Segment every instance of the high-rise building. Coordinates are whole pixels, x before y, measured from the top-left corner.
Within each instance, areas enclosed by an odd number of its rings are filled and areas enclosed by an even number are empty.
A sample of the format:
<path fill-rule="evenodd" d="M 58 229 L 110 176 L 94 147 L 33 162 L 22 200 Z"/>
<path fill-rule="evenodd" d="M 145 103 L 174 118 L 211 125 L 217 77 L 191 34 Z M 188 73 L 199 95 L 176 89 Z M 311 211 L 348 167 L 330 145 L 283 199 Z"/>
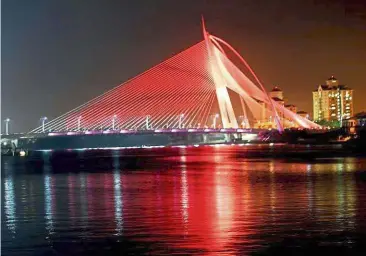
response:
<path fill-rule="evenodd" d="M 263 102 L 259 102 L 261 105 L 261 112 L 256 124 L 255 123 L 255 127 L 260 128 L 275 128 L 276 126 L 275 121 L 275 117 L 274 117 L 272 112 L 271 111 L 271 106 L 269 106 L 265 103 Z M 270 98 L 279 105 L 293 112 L 293 113 L 297 113 L 297 108 L 295 105 L 291 104 L 285 104 L 286 100 L 285 96 L 284 98 L 284 92 L 277 86 L 275 86 L 269 93 Z M 285 119 L 283 112 L 284 111 L 277 111 L 277 113 L 279 120 L 283 127 L 287 128 L 296 126 L 296 124 Z"/>
<path fill-rule="evenodd" d="M 333 75 L 327 80 L 325 85 L 319 85 L 317 89 L 313 91 L 313 117 L 314 121 L 318 122 L 323 121 L 337 121 L 341 122 L 343 119 L 351 117 L 353 114 L 353 90 L 344 85 L 340 85 L 335 77 Z"/>

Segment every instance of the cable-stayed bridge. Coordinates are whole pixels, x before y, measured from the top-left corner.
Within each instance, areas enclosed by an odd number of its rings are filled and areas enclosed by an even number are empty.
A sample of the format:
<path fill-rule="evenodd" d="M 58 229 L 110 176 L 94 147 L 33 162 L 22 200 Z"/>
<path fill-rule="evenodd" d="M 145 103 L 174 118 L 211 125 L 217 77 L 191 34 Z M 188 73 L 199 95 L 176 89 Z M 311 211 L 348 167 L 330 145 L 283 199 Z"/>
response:
<path fill-rule="evenodd" d="M 294 113 L 270 98 L 264 87 L 254 72 L 242 57 L 225 41 L 208 33 L 203 24 L 203 31 L 204 39 L 200 42 L 120 85 L 68 112 L 48 122 L 44 120 L 42 125 L 30 132 L 35 133 L 41 132 L 111 130 L 143 130 L 169 128 L 255 128 L 264 118 L 272 121 L 273 127 L 281 131 L 286 127 L 319 128 L 319 126 L 309 120 Z M 246 75 L 233 62 L 238 62 L 252 78 Z M 234 60 L 229 59 L 228 55 L 235 56 Z M 237 104 L 233 104 L 233 98 L 237 99 Z"/>
<path fill-rule="evenodd" d="M 267 123 L 267 128 L 273 128 L 281 132 L 286 128 L 295 127 L 310 129 L 322 128 L 313 122 L 293 112 L 277 102 L 270 97 L 260 80 L 242 56 L 228 43 L 222 39 L 208 33 L 202 19 L 203 29 L 203 40 L 120 85 L 50 121 L 46 118 L 42 118 L 42 125 L 29 132 L 26 139 L 28 146 L 42 140 L 49 141 L 40 148 L 46 148 L 51 138 L 60 137 L 52 140 L 53 145 L 71 141 L 64 136 L 71 135 L 78 136 L 78 143 L 87 144 L 84 137 L 88 135 L 97 135 L 92 138 L 98 138 L 92 145 L 97 146 L 99 140 L 108 140 L 117 135 L 125 141 L 120 143 L 111 141 L 106 144 L 112 146 L 123 144 L 130 145 L 163 145 L 185 143 L 208 143 L 218 139 L 210 137 L 210 133 L 215 137 L 219 133 L 225 135 L 221 141 L 228 142 L 233 138 L 259 133 L 263 123 Z M 139 137 L 137 141 L 126 141 Z M 114 135 L 106 138 L 101 135 Z M 179 135 L 181 139 L 175 140 Z M 63 147 L 68 147 L 71 142 Z M 91 136 L 87 140 L 92 141 Z"/>

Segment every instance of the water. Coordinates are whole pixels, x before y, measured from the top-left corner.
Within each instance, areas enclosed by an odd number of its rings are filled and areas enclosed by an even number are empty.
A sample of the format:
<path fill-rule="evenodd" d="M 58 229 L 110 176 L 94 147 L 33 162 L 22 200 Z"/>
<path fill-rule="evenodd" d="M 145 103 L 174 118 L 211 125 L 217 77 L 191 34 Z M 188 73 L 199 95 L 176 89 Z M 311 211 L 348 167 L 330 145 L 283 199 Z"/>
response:
<path fill-rule="evenodd" d="M 249 255 L 331 253 L 364 254 L 366 241 L 366 158 L 344 158 L 300 160 L 290 159 L 261 159 L 240 157 L 249 147 L 226 146 L 217 148 L 209 147 L 148 150 L 140 151 L 109 151 L 97 153 L 85 152 L 55 158 L 49 153 L 45 153 L 40 160 L 8 157 L 2 158 L 2 204 L 1 215 L 2 255 L 119 255 L 124 254 L 175 255 Z"/>

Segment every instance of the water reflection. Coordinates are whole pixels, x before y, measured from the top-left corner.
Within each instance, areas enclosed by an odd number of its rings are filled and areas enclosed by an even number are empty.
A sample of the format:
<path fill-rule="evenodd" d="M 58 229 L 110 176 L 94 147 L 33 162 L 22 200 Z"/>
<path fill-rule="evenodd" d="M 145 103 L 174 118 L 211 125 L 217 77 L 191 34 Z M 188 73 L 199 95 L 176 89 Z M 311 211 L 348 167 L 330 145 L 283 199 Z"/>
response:
<path fill-rule="evenodd" d="M 351 158 L 309 163 L 268 159 L 250 160 L 233 158 L 234 153 L 221 147 L 205 151 L 182 149 L 171 154 L 164 153 L 164 165 L 152 162 L 159 154 L 153 151 L 154 159 L 148 154 L 133 158 L 145 163 L 139 168 L 126 168 L 126 160 L 121 152 L 116 151 L 108 158 L 100 158 L 100 162 L 110 162 L 113 170 L 103 171 L 82 168 L 77 172 L 55 173 L 50 163 L 46 161 L 43 166 L 42 172 L 31 176 L 16 173 L 16 167 L 3 178 L 4 195 L 2 199 L 4 203 L 2 224 L 7 228 L 8 233 L 2 232 L 6 247 L 16 251 L 19 239 L 13 235 L 21 224 L 22 230 L 33 228 L 34 235 L 28 246 L 39 246 L 46 239 L 51 242 L 86 239 L 92 241 L 99 241 L 113 237 L 124 246 L 132 246 L 124 243 L 128 237 L 134 242 L 133 248 L 148 248 L 152 254 L 246 254 L 269 249 L 286 238 L 291 238 L 295 247 L 296 241 L 316 237 L 317 243 L 324 242 L 333 245 L 338 245 L 343 243 L 355 245 L 358 241 L 354 236 L 355 232 L 365 234 L 364 214 L 366 207 L 362 202 L 366 195 L 366 190 L 357 183 L 357 173 L 364 173 L 366 169 L 366 159 Z M 32 203 L 34 209 L 20 212 L 16 202 Z M 37 227 L 45 228 L 46 234 L 42 233 Z M 44 201 L 39 198 L 39 194 L 44 195 Z M 37 186 L 39 178 L 41 186 Z"/>
<path fill-rule="evenodd" d="M 121 181 L 120 168 L 119 160 L 119 156 L 118 152 L 114 152 L 113 156 L 114 166 L 113 176 L 114 184 L 114 197 L 115 213 L 116 231 L 116 235 L 122 235 L 123 227 L 123 201 L 121 189 L 122 189 Z"/>
<path fill-rule="evenodd" d="M 238 195 L 233 193 L 232 178 L 233 172 L 224 165 L 219 163 L 225 160 L 219 155 L 215 155 L 214 188 L 215 186 L 215 198 L 216 214 L 214 222 L 213 221 L 214 240 L 216 244 L 214 247 L 214 251 L 221 247 L 223 247 L 229 242 L 231 238 L 230 231 L 232 227 L 233 223 L 234 213 L 234 203 Z"/>
<path fill-rule="evenodd" d="M 182 165 L 181 170 L 181 195 L 182 217 L 184 224 L 184 228 L 186 234 L 187 232 L 187 225 L 189 218 L 189 210 L 188 212 L 189 206 L 189 190 L 187 176 L 186 156 L 184 155 L 182 156 L 181 157 L 181 161 Z"/>
<path fill-rule="evenodd" d="M 49 240 L 49 236 L 53 234 L 54 230 L 53 221 L 53 205 L 55 202 L 53 198 L 53 183 L 52 179 L 56 178 L 50 174 L 49 165 L 45 165 L 44 170 L 44 183 L 45 203 L 45 211 L 46 229 L 49 235 L 45 238 Z"/>
<path fill-rule="evenodd" d="M 87 189 L 87 176 L 85 172 L 81 172 L 79 175 L 80 189 L 80 196 L 79 200 L 80 204 L 80 211 L 81 209 L 80 216 L 80 221 L 82 232 L 81 236 L 84 237 L 88 236 L 87 235 L 88 221 L 88 199 L 87 194 L 88 196 Z"/>
<path fill-rule="evenodd" d="M 5 220 L 7 228 L 13 233 L 17 232 L 16 231 L 16 222 L 15 218 L 16 212 L 16 204 L 15 200 L 14 185 L 13 176 L 14 175 L 10 174 L 4 179 L 4 198 L 3 203 L 4 201 L 5 215 Z"/>

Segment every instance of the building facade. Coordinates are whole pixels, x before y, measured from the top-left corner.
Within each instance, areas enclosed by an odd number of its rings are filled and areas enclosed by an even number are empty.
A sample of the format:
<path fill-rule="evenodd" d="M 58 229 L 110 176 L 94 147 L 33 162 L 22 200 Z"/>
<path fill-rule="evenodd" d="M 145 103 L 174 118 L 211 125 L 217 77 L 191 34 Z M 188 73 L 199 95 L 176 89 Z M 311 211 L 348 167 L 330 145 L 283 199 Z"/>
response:
<path fill-rule="evenodd" d="M 349 118 L 342 120 L 342 128 L 349 134 L 356 134 L 361 130 L 366 130 L 366 112 L 361 112 L 350 118 Z"/>
<path fill-rule="evenodd" d="M 261 109 L 260 118 L 256 122 L 254 126 L 256 128 L 263 128 L 267 129 L 272 128 L 276 128 L 275 118 L 270 110 L 272 107 L 263 102 L 257 102 L 261 105 Z M 292 104 L 285 104 L 288 100 L 284 97 L 284 93 L 277 85 L 269 93 L 270 98 L 283 107 L 289 110 L 294 113 L 309 119 L 308 113 L 302 111 L 298 111 L 297 106 Z M 285 128 L 297 127 L 297 124 L 291 121 L 285 119 L 283 112 L 279 111 L 277 113 L 281 124 Z"/>
<path fill-rule="evenodd" d="M 327 80 L 325 85 L 319 85 L 317 89 L 313 91 L 313 117 L 314 121 L 319 122 L 323 121 L 328 122 L 337 121 L 335 122 L 340 122 L 344 119 L 350 118 L 353 114 L 353 90 L 344 85 L 340 85 L 337 79 L 333 76 Z"/>

